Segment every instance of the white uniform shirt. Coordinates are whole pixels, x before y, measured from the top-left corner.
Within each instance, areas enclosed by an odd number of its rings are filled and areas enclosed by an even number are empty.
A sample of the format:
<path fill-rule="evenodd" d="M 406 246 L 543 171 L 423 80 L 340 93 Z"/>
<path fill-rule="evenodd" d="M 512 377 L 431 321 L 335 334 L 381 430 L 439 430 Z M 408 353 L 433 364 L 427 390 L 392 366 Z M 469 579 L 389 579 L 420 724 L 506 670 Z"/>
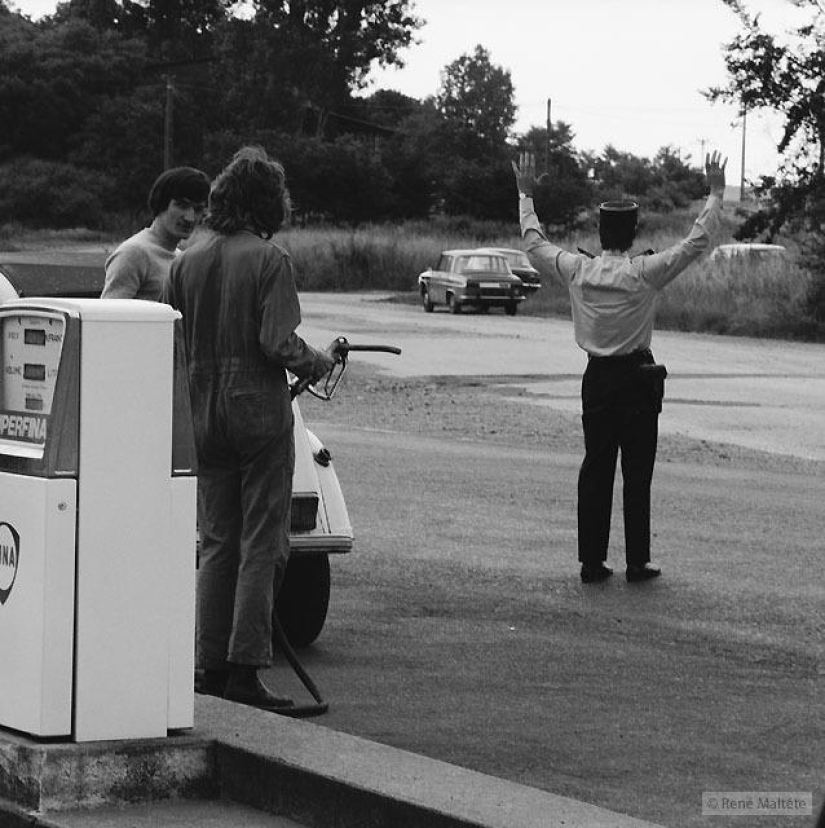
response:
<path fill-rule="evenodd" d="M 711 194 L 688 236 L 684 240 L 660 253 L 631 257 L 627 254 L 607 251 L 593 258 L 580 254 L 569 253 L 547 240 L 535 212 L 532 198 L 520 197 L 520 219 L 522 236 L 526 239 L 526 251 L 533 265 L 544 275 L 562 281 L 569 289 L 576 342 L 587 353 L 596 356 L 608 356 L 633 352 L 650 346 L 658 292 L 677 276 L 710 246 L 710 236 L 718 224 L 721 203 L 718 196 Z"/>

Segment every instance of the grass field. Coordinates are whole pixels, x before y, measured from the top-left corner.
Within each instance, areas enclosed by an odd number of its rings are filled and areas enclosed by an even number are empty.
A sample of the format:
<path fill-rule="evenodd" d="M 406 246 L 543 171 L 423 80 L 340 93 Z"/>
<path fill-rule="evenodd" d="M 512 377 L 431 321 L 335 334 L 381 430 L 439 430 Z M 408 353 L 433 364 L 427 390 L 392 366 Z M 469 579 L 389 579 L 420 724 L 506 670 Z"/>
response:
<path fill-rule="evenodd" d="M 298 288 L 305 291 L 385 290 L 397 295 L 399 301 L 417 302 L 417 275 L 435 263 L 442 249 L 487 245 L 522 247 L 517 224 L 492 223 L 456 218 L 439 218 L 394 226 L 378 225 L 353 228 L 329 227 L 288 227 L 275 238 L 292 256 Z M 660 294 L 657 328 L 790 339 L 825 340 L 825 323 L 813 318 L 810 298 L 817 287 L 816 276 L 800 267 L 791 248 L 783 261 L 749 266 L 712 262 L 704 256 Z M 111 249 L 121 239 L 101 236 L 84 229 L 64 231 L 30 231 L 18 226 L 0 227 L 0 252 L 99 242 Z M 635 250 L 662 250 L 686 236 L 697 213 L 697 208 L 663 215 L 643 216 Z M 521 305 L 520 313 L 539 316 L 569 315 L 569 301 L 565 288 L 546 283 L 543 288 Z M 567 250 L 581 247 L 594 252 L 600 250 L 595 227 L 552 239 Z M 732 209 L 727 207 L 722 231 L 714 241 L 718 244 L 730 242 L 738 220 Z"/>
<path fill-rule="evenodd" d="M 658 305 L 657 327 L 677 330 L 796 339 L 825 338 L 825 332 L 809 318 L 808 299 L 815 277 L 798 265 L 791 250 L 783 260 L 745 265 L 734 262 L 712 262 L 704 256 L 662 292 Z M 515 228 L 493 236 L 485 226 L 480 233 L 463 235 L 442 228 L 412 227 L 304 230 L 291 229 L 280 235 L 280 242 L 292 253 L 299 289 L 318 291 L 333 290 L 389 290 L 412 302 L 418 301 L 416 281 L 418 274 L 435 263 L 441 251 L 453 247 L 492 245 L 517 248 L 523 246 Z M 643 228 L 633 250 L 662 250 L 683 238 L 689 231 L 695 212 L 671 216 L 671 227 Z M 545 283 L 544 287 L 520 306 L 520 313 L 540 316 L 569 315 L 569 300 L 565 288 Z M 572 251 L 579 247 L 598 252 L 598 236 L 594 231 L 553 239 L 561 246 Z M 730 242 L 733 225 L 730 221 L 716 243 Z"/>

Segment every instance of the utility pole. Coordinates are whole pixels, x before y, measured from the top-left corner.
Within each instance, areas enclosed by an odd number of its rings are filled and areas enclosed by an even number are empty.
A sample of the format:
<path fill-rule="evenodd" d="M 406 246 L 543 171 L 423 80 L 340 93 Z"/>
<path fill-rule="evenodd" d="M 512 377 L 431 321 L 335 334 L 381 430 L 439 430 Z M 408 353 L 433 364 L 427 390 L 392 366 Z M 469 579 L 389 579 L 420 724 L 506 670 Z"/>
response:
<path fill-rule="evenodd" d="M 164 128 L 163 134 L 164 144 L 163 151 L 164 169 L 168 169 L 172 166 L 174 154 L 173 129 L 173 114 L 175 90 L 175 80 L 174 69 L 181 67 L 189 67 L 212 62 L 219 59 L 219 55 L 209 55 L 204 57 L 187 60 L 170 61 L 159 63 L 148 64 L 146 68 L 151 71 L 156 70 L 164 71 L 166 82 L 166 90 Z"/>
<path fill-rule="evenodd" d="M 741 162 L 740 185 L 740 203 L 745 200 L 745 168 L 746 146 L 746 115 L 747 111 L 746 106 L 743 105 L 742 122 L 742 139 Z"/>
<path fill-rule="evenodd" d="M 551 134 L 551 99 L 547 98 L 546 125 L 546 134 L 545 157 L 545 165 L 544 163 L 545 172 L 549 172 L 549 158 Z"/>
<path fill-rule="evenodd" d="M 173 113 L 174 85 L 171 74 L 166 75 L 166 98 L 164 132 L 164 170 L 170 169 L 173 165 Z"/>

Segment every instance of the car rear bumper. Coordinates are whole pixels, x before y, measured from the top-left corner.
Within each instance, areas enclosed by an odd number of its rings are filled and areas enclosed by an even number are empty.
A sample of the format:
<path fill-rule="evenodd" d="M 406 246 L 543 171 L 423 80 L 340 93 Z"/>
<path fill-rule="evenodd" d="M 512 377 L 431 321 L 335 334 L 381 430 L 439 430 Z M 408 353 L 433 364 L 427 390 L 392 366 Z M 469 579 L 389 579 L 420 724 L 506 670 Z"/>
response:
<path fill-rule="evenodd" d="M 526 298 L 520 286 L 519 292 L 515 293 L 511 288 L 487 288 L 483 287 L 476 290 L 469 289 L 456 294 L 456 297 L 461 304 L 485 306 L 502 306 L 523 301 Z"/>
<path fill-rule="evenodd" d="M 303 555 L 321 552 L 331 554 L 342 554 L 351 552 L 353 545 L 353 537 L 346 535 L 314 534 L 309 533 L 305 534 L 290 534 L 290 548 L 291 554 Z"/>

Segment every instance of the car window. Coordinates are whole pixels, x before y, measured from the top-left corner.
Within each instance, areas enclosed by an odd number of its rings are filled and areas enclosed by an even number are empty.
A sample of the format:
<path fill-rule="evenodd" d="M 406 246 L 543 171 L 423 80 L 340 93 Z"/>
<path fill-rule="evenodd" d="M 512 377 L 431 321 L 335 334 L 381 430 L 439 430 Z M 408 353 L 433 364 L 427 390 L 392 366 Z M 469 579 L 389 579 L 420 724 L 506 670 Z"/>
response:
<path fill-rule="evenodd" d="M 508 261 L 511 265 L 523 268 L 527 268 L 531 267 L 530 261 L 525 253 L 514 253 L 512 254 L 507 254 Z"/>
<path fill-rule="evenodd" d="M 478 255 L 468 257 L 467 269 L 475 271 L 494 272 L 508 272 L 509 270 L 505 259 L 500 256 Z"/>
<path fill-rule="evenodd" d="M 453 270 L 459 273 L 464 271 L 468 269 L 468 257 L 464 256 L 460 256 L 455 259 Z"/>
<path fill-rule="evenodd" d="M 450 257 L 443 254 L 440 258 L 436 267 L 436 270 L 441 271 L 445 271 L 449 270 Z"/>

